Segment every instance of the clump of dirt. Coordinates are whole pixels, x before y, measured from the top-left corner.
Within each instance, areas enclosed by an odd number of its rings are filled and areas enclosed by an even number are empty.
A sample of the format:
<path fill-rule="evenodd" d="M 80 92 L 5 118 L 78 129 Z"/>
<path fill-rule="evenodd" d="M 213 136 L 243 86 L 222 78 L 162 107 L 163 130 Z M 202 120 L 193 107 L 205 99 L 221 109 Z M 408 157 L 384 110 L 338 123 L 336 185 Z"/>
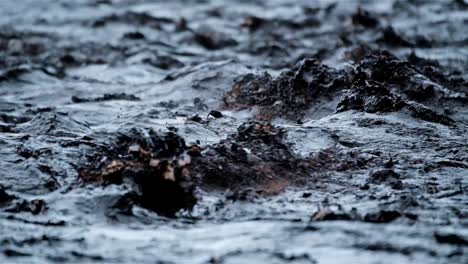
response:
<path fill-rule="evenodd" d="M 224 191 L 230 190 L 236 193 L 232 196 L 239 198 L 252 190 L 259 195 L 272 195 L 283 191 L 289 184 L 303 180 L 310 175 L 310 171 L 314 164 L 295 155 L 288 144 L 284 142 L 285 134 L 284 130 L 266 123 L 256 122 L 249 122 L 241 125 L 236 133 L 214 145 L 206 146 L 204 151 L 198 146 L 187 146 L 182 138 L 175 133 L 169 132 L 164 134 L 149 130 L 141 130 L 133 129 L 128 133 L 120 135 L 115 143 L 107 144 L 96 151 L 100 154 L 89 157 L 88 163 L 80 172 L 80 177 L 85 183 L 120 184 L 130 183 L 133 188 L 133 192 L 125 194 L 115 206 L 128 212 L 131 205 L 137 204 L 166 216 L 174 216 L 179 210 L 184 209 L 190 210 L 197 201 L 195 188 L 199 187 L 207 190 L 220 189 Z"/>
<path fill-rule="evenodd" d="M 309 175 L 309 166 L 307 162 L 297 157 L 291 152 L 290 147 L 283 140 L 285 135 L 285 131 L 267 123 L 253 122 L 249 122 L 240 126 L 235 134 L 213 146 L 208 147 L 201 157 L 194 159 L 194 173 L 202 180 L 201 185 L 207 188 L 215 188 L 230 189 L 234 191 L 239 191 L 244 188 L 253 188 L 262 193 L 267 194 L 274 194 L 281 191 L 291 182 Z"/>
<path fill-rule="evenodd" d="M 122 37 L 123 39 L 138 40 L 142 40 L 146 38 L 144 34 L 138 31 L 134 31 L 136 32 L 129 32 L 125 33 Z"/>
<path fill-rule="evenodd" d="M 400 190 L 403 188 L 403 184 L 400 178 L 400 174 L 399 174 L 392 169 L 383 169 L 374 172 L 370 174 L 370 175 L 367 182 L 369 183 L 376 184 L 380 184 L 385 183 L 389 185 L 394 189 Z"/>
<path fill-rule="evenodd" d="M 456 74 L 448 74 L 441 71 L 437 62 L 419 58 L 414 53 L 410 55 L 406 61 L 401 60 L 387 51 L 374 51 L 367 55 L 357 64 L 357 68 L 354 74 L 354 80 L 361 79 L 372 80 L 381 83 L 404 96 L 405 98 L 419 102 L 435 104 L 441 101 L 456 100 L 466 101 L 466 81 L 462 78 L 452 77 Z"/>
<path fill-rule="evenodd" d="M 398 93 L 401 93 L 409 99 L 414 100 L 421 101 L 434 96 L 434 92 L 430 86 L 421 86 L 423 82 L 421 79 L 414 79 L 418 73 L 409 63 L 399 60 L 398 58 L 386 51 L 374 51 L 362 59 L 357 65 L 356 70 L 353 74 L 353 81 L 373 81 L 381 84 L 385 86 L 385 88 L 396 88 Z"/>
<path fill-rule="evenodd" d="M 389 223 L 396 220 L 401 217 L 404 216 L 403 213 L 398 210 L 377 209 L 364 214 L 360 214 L 354 209 L 348 212 L 340 208 L 336 210 L 328 208 L 322 208 L 312 214 L 311 219 L 312 222 L 323 221 L 359 221 L 373 223 Z M 405 217 L 411 218 L 411 214 Z"/>
<path fill-rule="evenodd" d="M 264 19 L 256 16 L 246 16 L 241 26 L 245 28 L 248 28 L 250 32 L 253 32 L 260 28 L 266 22 L 268 22 Z"/>
<path fill-rule="evenodd" d="M 4 211 L 16 213 L 21 212 L 28 212 L 34 215 L 36 215 L 42 212 L 47 209 L 47 207 L 44 201 L 40 199 L 34 199 L 30 201 L 21 199 L 19 199 L 13 203 L 8 207 Z"/>
<path fill-rule="evenodd" d="M 364 111 L 370 113 L 398 111 L 406 105 L 401 98 L 391 92 L 381 84 L 376 82 L 359 80 L 355 83 L 350 91 L 343 96 L 337 107 L 337 112 L 340 112 L 350 110 L 355 110 Z"/>
<path fill-rule="evenodd" d="M 27 200 L 21 199 L 15 195 L 9 194 L 4 186 L 0 185 L 0 207 L 7 212 L 29 212 L 35 215 L 40 213 L 47 208 L 44 200 L 40 199 Z"/>
<path fill-rule="evenodd" d="M 349 213 L 346 213 L 341 210 L 332 210 L 328 208 L 322 208 L 324 209 L 320 209 L 313 213 L 310 220 L 315 222 L 316 221 L 346 221 L 351 220 L 357 218 L 357 216 L 353 214 Z"/>
<path fill-rule="evenodd" d="M 448 88 L 453 91 L 461 93 L 450 97 L 446 96 L 443 98 L 448 99 L 458 100 L 466 102 L 468 101 L 468 80 L 463 79 L 463 73 L 459 69 L 447 68 L 442 67 L 438 61 L 429 59 L 422 58 L 418 56 L 413 52 L 407 57 L 407 61 L 415 70 L 431 80 L 432 81 L 438 84 Z"/>
<path fill-rule="evenodd" d="M 450 244 L 464 246 L 468 246 L 468 240 L 465 238 L 459 235 L 455 234 L 451 234 L 435 233 L 434 236 L 435 240 L 439 243 L 444 244 Z"/>
<path fill-rule="evenodd" d="M 75 103 L 92 102 L 99 102 L 115 100 L 123 100 L 134 101 L 138 101 L 141 99 L 136 96 L 131 94 L 121 93 L 116 93 L 114 94 L 104 94 L 103 96 L 92 98 L 85 98 L 77 96 L 72 96 L 71 100 Z"/>
<path fill-rule="evenodd" d="M 236 81 L 231 90 L 224 95 L 224 102 L 226 107 L 232 109 L 240 109 L 254 107 L 258 109 L 257 119 L 268 120 L 275 117 L 283 117 L 295 120 L 300 120 L 306 111 L 318 104 L 321 98 L 329 101 L 341 96 L 336 111 L 339 112 L 353 110 L 371 113 L 404 111 L 416 118 L 446 125 L 454 125 L 455 121 L 445 114 L 434 110 L 453 102 L 465 103 L 467 96 L 463 91 L 464 79 L 460 78 L 455 80 L 448 80 L 445 74 L 429 67 L 426 62 L 416 61 L 419 65 L 414 65 L 407 61 L 403 61 L 386 51 L 378 51 L 363 47 L 359 55 L 349 54 L 355 58 L 356 63 L 350 71 L 332 69 L 315 59 L 306 59 L 297 64 L 293 69 L 281 73 L 279 77 L 273 79 L 267 72 L 259 75 L 251 74 L 244 75 Z M 436 72 L 435 76 L 431 76 L 431 72 Z"/>
<path fill-rule="evenodd" d="M 5 206 L 9 204 L 15 197 L 14 196 L 7 193 L 4 187 L 0 185 L 0 208 Z"/>
<path fill-rule="evenodd" d="M 359 79 L 353 86 L 351 90 L 345 92 L 337 107 L 337 112 L 352 110 L 364 111 L 369 113 L 386 112 L 394 112 L 404 110 L 408 112 L 412 116 L 426 121 L 444 124 L 445 125 L 452 125 L 456 122 L 443 114 L 440 114 L 422 104 L 406 100 L 398 93 L 392 92 L 380 83 L 367 80 L 363 81 Z"/>
<path fill-rule="evenodd" d="M 222 49 L 226 47 L 232 46 L 236 46 L 238 44 L 235 39 L 231 38 L 227 35 L 214 30 L 211 27 L 203 26 L 198 29 L 194 31 L 194 38 L 195 42 L 209 50 L 217 50 Z"/>
<path fill-rule="evenodd" d="M 281 116 L 289 118 L 300 118 L 316 99 L 321 96 L 329 96 L 338 90 L 343 88 L 346 79 L 345 75 L 323 64 L 319 60 L 313 59 L 305 59 L 297 64 L 293 69 L 283 72 L 278 78 L 274 79 L 268 74 L 258 75 L 249 74 L 244 76 L 234 84 L 232 90 L 225 94 L 224 100 L 226 107 L 231 108 L 259 107 L 259 118 L 265 119 L 269 119 L 276 116 Z"/>
<path fill-rule="evenodd" d="M 153 55 L 153 56 L 142 58 L 142 63 L 150 65 L 154 67 L 166 70 L 169 69 L 176 68 L 180 68 L 186 65 L 182 62 L 171 56 L 161 55 Z"/>
<path fill-rule="evenodd" d="M 366 56 L 357 64 L 356 69 L 351 75 L 352 84 L 351 89 L 345 92 L 337 108 L 338 112 L 349 110 L 357 110 L 371 113 L 380 112 L 387 112 L 398 111 L 404 109 L 413 116 L 427 121 L 449 125 L 453 125 L 455 121 L 441 113 L 437 113 L 425 104 L 432 105 L 438 105 L 449 92 L 435 89 L 434 85 L 428 84 L 429 78 L 419 73 L 412 65 L 407 62 L 402 61 L 386 51 L 381 52 L 374 52 Z"/>
<path fill-rule="evenodd" d="M 218 190 L 227 191 L 227 198 L 237 200 L 278 194 L 289 186 L 295 185 L 299 186 L 310 183 L 313 176 L 316 183 L 324 180 L 333 182 L 338 179 L 321 179 L 324 173 L 332 171 L 340 172 L 357 170 L 378 164 L 378 160 L 362 160 L 357 153 L 334 148 L 323 150 L 304 158 L 293 152 L 292 147 L 286 140 L 286 129 L 274 126 L 266 122 L 248 122 L 239 126 L 236 132 L 218 143 L 202 148 L 198 146 L 187 146 L 181 137 L 171 132 L 162 134 L 152 131 L 131 129 L 130 133 L 120 135 L 115 143 L 98 150 L 99 155 L 92 156 L 80 175 L 84 182 L 97 182 L 105 184 L 123 184 L 130 181 L 135 191 L 124 195 L 115 206 L 129 213 L 133 204 L 140 205 L 163 215 L 172 216 L 181 209 L 191 209 L 197 201 L 195 189 L 199 188 L 209 191 Z M 218 111 L 212 111 L 211 115 L 219 116 Z"/>
<path fill-rule="evenodd" d="M 258 107 L 259 111 L 258 118 L 267 120 L 277 116 L 281 116 L 293 119 L 300 119 L 306 110 L 310 109 L 317 102 L 320 97 L 328 97 L 329 101 L 332 97 L 343 95 L 337 107 L 337 112 L 352 110 L 364 111 L 369 113 L 386 112 L 391 112 L 403 110 L 408 112 L 413 116 L 427 121 L 450 125 L 454 124 L 453 120 L 441 113 L 437 113 L 428 106 L 439 105 L 446 98 L 451 96 L 455 91 L 438 89 L 432 84 L 430 78 L 423 75 L 408 62 L 402 61 L 386 51 L 369 51 L 368 55 L 363 56 L 357 63 L 354 70 L 348 73 L 331 69 L 313 58 L 304 60 L 291 70 L 282 73 L 278 78 L 274 79 L 268 74 L 257 75 L 249 74 L 244 76 L 235 83 L 231 91 L 225 94 L 224 101 L 227 108 Z"/>
<path fill-rule="evenodd" d="M 138 12 L 128 11 L 123 13 L 117 14 L 113 14 L 99 19 L 93 22 L 92 27 L 101 27 L 105 26 L 110 23 L 116 23 L 131 24 L 141 26 L 145 26 L 156 29 L 161 29 L 162 25 L 175 22 L 171 19 L 163 17 L 156 17 L 149 14 L 145 12 Z"/>
<path fill-rule="evenodd" d="M 398 34 L 392 26 L 387 26 L 389 27 L 384 28 L 382 33 L 382 37 L 380 38 L 380 42 L 384 43 L 390 46 L 392 46 L 413 47 L 415 45 Z"/>
<path fill-rule="evenodd" d="M 127 134 L 120 135 L 116 143 L 101 150 L 99 155 L 94 155 L 89 161 L 89 165 L 80 171 L 80 177 L 85 182 L 97 182 L 105 184 L 121 184 L 129 180 L 133 185 L 135 194 L 132 202 L 154 211 L 161 215 L 172 216 L 181 209 L 191 209 L 197 201 L 190 173 L 190 166 L 191 160 L 184 141 L 181 137 L 171 132 L 164 134 L 159 134 L 152 130 L 141 130 L 133 129 Z"/>

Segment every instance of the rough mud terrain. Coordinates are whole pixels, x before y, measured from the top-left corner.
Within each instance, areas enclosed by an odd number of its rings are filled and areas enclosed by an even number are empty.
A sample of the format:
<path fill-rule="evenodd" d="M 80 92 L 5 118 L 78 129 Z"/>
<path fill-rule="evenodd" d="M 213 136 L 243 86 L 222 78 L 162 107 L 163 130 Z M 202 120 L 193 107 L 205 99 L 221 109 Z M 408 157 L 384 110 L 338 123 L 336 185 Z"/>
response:
<path fill-rule="evenodd" d="M 70 1 L 0 0 L 0 263 L 445 263 L 468 263 L 468 4 L 466 0 L 305 1 L 247 1 L 201 0 L 184 1 L 82 0 Z"/>

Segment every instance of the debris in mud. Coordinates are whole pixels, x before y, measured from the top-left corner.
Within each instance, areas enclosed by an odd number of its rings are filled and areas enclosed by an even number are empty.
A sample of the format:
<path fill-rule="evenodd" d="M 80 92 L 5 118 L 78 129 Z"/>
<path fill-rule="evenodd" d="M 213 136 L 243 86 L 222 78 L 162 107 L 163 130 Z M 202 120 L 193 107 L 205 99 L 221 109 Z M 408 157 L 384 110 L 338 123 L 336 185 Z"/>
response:
<path fill-rule="evenodd" d="M 248 28 L 250 32 L 256 31 L 258 29 L 266 22 L 265 20 L 259 17 L 253 16 L 248 16 L 246 17 L 245 18 L 243 24 L 242 22 L 242 27 Z"/>
<path fill-rule="evenodd" d="M 9 69 L 2 71 L 0 71 L 0 82 L 5 81 L 15 80 L 18 79 L 19 76 L 30 71 L 30 68 L 26 67 L 17 67 Z"/>
<path fill-rule="evenodd" d="M 7 193 L 4 187 L 0 185 L 0 208 L 5 206 L 9 204 L 14 198 L 15 197 Z"/>
<path fill-rule="evenodd" d="M 30 253 L 22 252 L 17 250 L 11 249 L 6 249 L 2 252 L 8 257 L 20 257 L 31 256 L 31 254 Z"/>
<path fill-rule="evenodd" d="M 290 147 L 283 140 L 285 133 L 282 129 L 266 124 L 255 122 L 242 124 L 238 129 L 237 133 L 218 143 L 208 147 L 203 151 L 197 146 L 187 147 L 183 139 L 171 132 L 163 135 L 150 130 L 146 132 L 135 130 L 126 135 L 121 135 L 115 145 L 103 150 L 101 154 L 93 157 L 88 166 L 81 170 L 80 176 L 84 182 L 95 182 L 121 184 L 130 179 L 137 187 L 134 192 L 138 195 L 127 196 L 134 201 L 121 203 L 120 207 L 128 209 L 128 204 L 139 204 L 160 214 L 171 216 L 181 209 L 191 209 L 197 200 L 194 191 L 195 185 L 205 188 L 219 188 L 233 190 L 235 199 L 242 199 L 249 196 L 247 189 L 251 188 L 256 194 L 263 195 L 278 194 L 292 182 L 298 182 L 309 176 L 311 166 L 308 161 L 297 157 L 291 152 Z M 215 111 L 215 117 L 221 117 Z"/>
<path fill-rule="evenodd" d="M 194 122 L 200 123 L 204 123 L 203 117 L 202 119 L 199 115 L 195 115 L 191 117 L 188 119 Z"/>
<path fill-rule="evenodd" d="M 296 119 L 301 117 L 304 112 L 320 101 L 321 97 L 330 99 L 342 95 L 336 111 L 340 112 L 350 110 L 364 111 L 370 113 L 405 111 L 416 118 L 447 125 L 453 125 L 455 121 L 441 113 L 440 114 L 421 103 L 435 101 L 436 105 L 448 91 L 435 90 L 434 86 L 420 84 L 420 73 L 407 63 L 399 60 L 388 52 L 372 52 L 359 60 L 354 71 L 350 73 L 334 70 L 313 59 L 307 59 L 301 62 L 293 69 L 282 73 L 278 78 L 274 79 L 268 74 L 258 75 L 249 74 L 236 81 L 231 90 L 224 95 L 225 107 L 239 109 L 250 107 L 259 107 L 257 118 L 267 120 L 277 116 L 281 116 Z"/>
<path fill-rule="evenodd" d="M 207 27 L 201 27 L 194 32 L 194 40 L 200 45 L 209 50 L 216 50 L 226 48 L 224 47 L 234 46 L 238 44 L 236 40 L 224 34 Z"/>
<path fill-rule="evenodd" d="M 297 64 L 293 69 L 282 73 L 278 78 L 274 79 L 267 73 L 259 76 L 251 74 L 245 75 L 233 85 L 232 90 L 225 94 L 224 101 L 227 108 L 240 108 L 257 106 L 260 107 L 259 117 L 264 117 L 264 119 L 269 119 L 275 116 L 283 116 L 296 119 L 302 115 L 313 103 L 320 96 L 330 96 L 335 92 L 342 88 L 345 83 L 345 76 L 314 59 L 305 59 Z"/>
<path fill-rule="evenodd" d="M 180 68 L 184 66 L 184 63 L 174 58 L 174 57 L 162 55 L 157 55 L 159 56 L 147 57 L 143 59 L 142 58 L 142 63 L 148 64 L 154 67 L 166 70 L 169 69 L 176 68 Z"/>
<path fill-rule="evenodd" d="M 395 85 L 399 92 L 411 99 L 415 100 L 419 100 L 434 96 L 434 94 L 427 88 L 421 87 L 420 80 L 415 78 L 419 73 L 408 63 L 400 60 L 396 57 L 387 51 L 374 51 L 364 57 L 357 63 L 356 68 L 353 74 L 353 81 L 359 84 L 363 84 L 363 82 L 371 82 L 383 85 L 385 89 L 389 89 L 391 85 Z"/>
<path fill-rule="evenodd" d="M 377 26 L 378 24 L 378 20 L 373 16 L 368 11 L 361 8 L 358 8 L 356 13 L 352 15 L 352 20 L 353 24 L 357 25 L 361 25 L 361 26 L 373 28 Z"/>
<path fill-rule="evenodd" d="M 438 84 L 450 89 L 454 91 L 456 95 L 449 95 L 451 94 L 444 95 L 444 98 L 447 99 L 466 101 L 468 100 L 468 91 L 467 89 L 468 85 L 468 81 L 463 78 L 461 72 L 454 70 L 448 71 L 443 69 L 442 65 L 438 61 L 419 57 L 413 52 L 407 56 L 407 60 L 410 65 L 418 72 L 422 74 L 427 78 Z"/>
<path fill-rule="evenodd" d="M 374 172 L 369 176 L 368 183 L 377 184 L 387 183 L 392 188 L 397 190 L 401 190 L 403 188 L 403 184 L 400 178 L 400 175 L 393 170 L 391 169 L 382 169 L 384 170 L 379 170 Z"/>
<path fill-rule="evenodd" d="M 388 89 L 384 88 L 381 84 L 369 81 L 366 81 L 362 83 L 355 83 L 352 90 L 345 94 L 337 106 L 337 112 L 340 112 L 350 110 L 355 110 L 364 111 L 369 113 L 397 111 L 404 107 L 405 104 L 401 98 L 391 93 Z"/>
<path fill-rule="evenodd" d="M 312 178 L 319 181 L 318 175 L 331 171 L 349 171 L 367 166 L 367 162 L 359 162 L 354 158 L 350 158 L 348 153 L 340 153 L 332 149 L 323 151 L 306 158 L 297 157 L 291 150 L 289 144 L 284 143 L 284 130 L 266 123 L 250 122 L 240 126 L 237 133 L 214 145 L 206 147 L 200 155 L 194 155 L 199 152 L 191 153 L 192 157 L 199 156 L 192 159 L 192 166 L 193 174 L 197 176 L 200 187 L 207 189 L 228 189 L 232 191 L 226 197 L 231 200 L 250 200 L 260 196 L 278 194 L 291 185 L 302 185 L 310 183 Z M 317 177 L 311 176 L 313 171 L 318 173 Z"/>
<path fill-rule="evenodd" d="M 0 133 L 7 133 L 14 132 L 14 127 L 6 124 L 0 121 Z"/>
<path fill-rule="evenodd" d="M 22 212 L 29 212 L 33 214 L 34 215 L 36 215 L 40 213 L 46 209 L 46 205 L 44 201 L 40 199 L 35 199 L 30 201 L 24 200 L 19 200 L 12 204 L 10 207 L 6 208 L 7 213 L 8 212 L 15 212 L 13 213 Z"/>
<path fill-rule="evenodd" d="M 384 43 L 393 46 L 397 46 L 410 47 L 414 46 L 414 45 L 405 39 L 398 35 L 392 26 L 388 26 L 383 30 L 383 34 L 381 40 Z"/>
<path fill-rule="evenodd" d="M 434 90 L 433 86 L 426 86 L 419 84 L 416 77 L 419 73 L 407 63 L 399 60 L 388 52 L 384 51 L 371 54 L 363 58 L 357 65 L 356 69 L 352 74 L 350 90 L 345 91 L 344 95 L 338 105 L 337 111 L 356 110 L 372 113 L 379 112 L 391 112 L 404 110 L 410 113 L 413 117 L 422 119 L 426 121 L 450 125 L 456 123 L 452 119 L 442 114 L 436 112 L 421 103 L 424 101 L 429 101 L 439 97 Z"/>
<path fill-rule="evenodd" d="M 371 212 L 366 214 L 363 219 L 365 222 L 378 223 L 389 223 L 397 219 L 403 215 L 398 211 L 394 210 L 377 210 L 379 211 Z"/>
<path fill-rule="evenodd" d="M 418 35 L 414 36 L 413 37 L 412 39 L 408 39 L 398 34 L 392 26 L 388 26 L 383 29 L 383 33 L 381 38 L 378 41 L 390 46 L 401 47 L 417 47 L 428 48 L 432 47 L 433 44 L 431 40 L 423 36 Z"/>
<path fill-rule="evenodd" d="M 412 104 L 407 107 L 407 108 L 412 116 L 426 121 L 443 124 L 446 125 L 451 126 L 455 124 L 454 120 L 448 117 L 443 114 L 439 114 L 435 112 L 427 107 L 421 104 Z"/>
<path fill-rule="evenodd" d="M 35 199 L 35 200 L 30 201 L 27 208 L 31 211 L 32 214 L 38 214 L 42 211 L 44 210 L 45 206 L 45 202 L 43 200 L 39 199 Z"/>
<path fill-rule="evenodd" d="M 464 246 L 468 246 L 468 240 L 459 235 L 455 234 L 449 234 L 437 233 L 437 231 L 434 235 L 434 237 L 438 243 L 445 244 L 450 244 Z"/>
<path fill-rule="evenodd" d="M 72 96 L 71 100 L 75 103 L 92 102 L 99 102 L 115 100 L 124 100 L 133 101 L 137 101 L 141 100 L 137 96 L 129 94 L 123 93 L 118 93 L 114 94 L 104 94 L 104 95 L 100 97 L 90 98 L 84 98 L 76 96 Z"/>
<path fill-rule="evenodd" d="M 211 112 L 210 110 L 209 116 L 211 116 L 215 118 L 222 118 L 223 116 L 223 115 L 220 111 L 212 110 Z"/>
<path fill-rule="evenodd" d="M 145 26 L 156 29 L 161 29 L 162 25 L 175 22 L 171 19 L 162 17 L 156 17 L 149 14 L 145 12 L 137 12 L 129 11 L 119 14 L 113 14 L 99 19 L 95 21 L 92 25 L 94 27 L 101 27 L 105 26 L 110 23 L 118 23 L 133 24 L 139 26 Z"/>
<path fill-rule="evenodd" d="M 79 63 L 75 57 L 71 54 L 65 54 L 60 58 L 60 62 L 62 63 L 66 66 L 74 66 L 79 65 Z"/>
<path fill-rule="evenodd" d="M 21 124 L 17 126 L 17 129 L 23 133 L 29 133 L 25 137 L 27 140 L 31 135 L 45 135 L 66 136 L 70 136 L 74 137 L 78 134 L 89 132 L 89 127 L 87 123 L 78 121 L 72 118 L 65 112 L 41 112 L 36 114 L 33 119 Z M 42 154 L 52 150 L 48 149 L 38 150 L 36 151 L 24 148 L 20 145 L 16 153 L 20 153 L 26 157 L 31 153 L 33 157 Z"/>
<path fill-rule="evenodd" d="M 182 17 L 182 18 L 179 19 L 176 23 L 176 29 L 175 27 L 176 32 L 180 32 L 184 31 L 189 30 L 188 23 L 186 19 Z"/>
<path fill-rule="evenodd" d="M 159 134 L 152 130 L 144 131 L 134 129 L 128 134 L 122 134 L 114 145 L 102 150 L 99 156 L 94 156 L 89 166 L 81 170 L 80 177 L 85 182 L 93 182 L 121 184 L 129 180 L 136 185 L 135 190 L 137 194 L 135 204 L 139 204 L 162 215 L 172 216 L 179 210 L 192 208 L 197 200 L 194 193 L 194 188 L 190 173 L 191 159 L 186 150 L 187 148 L 183 139 L 171 132 L 164 134 Z"/>
<path fill-rule="evenodd" d="M 463 8 L 468 8 L 468 2 L 465 0 L 454 0 L 455 2 Z"/>
<path fill-rule="evenodd" d="M 268 124 L 256 122 L 250 122 L 242 125 L 238 128 L 237 133 L 208 148 L 202 153 L 202 157 L 194 158 L 193 165 L 194 175 L 201 179 L 201 186 L 207 188 L 215 188 L 230 189 L 234 191 L 240 191 L 248 187 L 258 191 L 263 194 L 274 194 L 280 192 L 291 182 L 298 181 L 309 175 L 308 164 L 306 161 L 296 157 L 290 150 L 289 146 L 283 142 L 285 132 L 281 129 Z"/>
<path fill-rule="evenodd" d="M 320 209 L 313 214 L 311 218 L 311 221 L 329 221 L 346 220 L 350 220 L 355 219 L 355 215 L 354 217 L 350 214 L 349 214 L 342 212 L 336 212 L 332 210 L 328 209 Z"/>
<path fill-rule="evenodd" d="M 393 221 L 397 219 L 403 215 L 399 211 L 391 210 L 378 210 L 366 213 L 363 215 L 360 214 L 354 209 L 349 212 L 346 212 L 342 210 L 334 210 L 325 208 L 317 211 L 311 216 L 311 221 L 358 221 L 374 223 L 388 223 Z"/>
<path fill-rule="evenodd" d="M 139 40 L 145 39 L 145 35 L 142 33 L 137 31 L 135 32 L 129 32 L 124 34 L 123 37 L 124 39 Z"/>

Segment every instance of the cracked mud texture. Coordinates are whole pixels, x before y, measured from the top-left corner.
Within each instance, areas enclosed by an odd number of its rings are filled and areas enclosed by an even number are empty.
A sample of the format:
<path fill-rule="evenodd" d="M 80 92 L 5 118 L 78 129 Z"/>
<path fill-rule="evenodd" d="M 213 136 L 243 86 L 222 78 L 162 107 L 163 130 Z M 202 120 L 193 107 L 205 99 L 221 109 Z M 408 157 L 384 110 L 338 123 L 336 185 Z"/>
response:
<path fill-rule="evenodd" d="M 104 0 L 50 1 L 25 0 L 0 2 L 0 263 L 368 263 L 467 263 L 468 259 L 468 6 L 467 0 L 423 1 L 414 0 L 358 1 L 226 1 L 220 0 L 194 1 Z"/>

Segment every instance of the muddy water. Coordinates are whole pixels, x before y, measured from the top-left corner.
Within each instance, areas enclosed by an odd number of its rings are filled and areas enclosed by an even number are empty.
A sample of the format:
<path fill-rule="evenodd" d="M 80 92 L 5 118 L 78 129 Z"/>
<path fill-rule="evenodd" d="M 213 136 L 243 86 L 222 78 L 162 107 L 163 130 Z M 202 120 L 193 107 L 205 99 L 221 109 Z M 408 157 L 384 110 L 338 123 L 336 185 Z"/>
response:
<path fill-rule="evenodd" d="M 468 259 L 468 99 L 468 13 L 466 1 L 282 1 L 151 1 L 109 0 L 45 1 L 24 0 L 0 2 L 0 262 L 5 263 L 338 263 L 466 263 Z M 194 168 L 201 180 L 194 191 L 198 201 L 194 207 L 180 210 L 175 217 L 164 217 L 138 203 L 124 210 L 115 204 L 135 186 L 130 182 L 115 184 L 86 183 L 79 176 L 81 169 L 89 167 L 93 158 L 105 156 L 102 150 L 115 145 L 117 135 L 126 134 L 132 128 L 175 133 L 184 139 L 187 146 L 196 145 L 204 150 Z M 238 128 L 250 121 L 268 122 L 285 132 L 279 143 L 260 143 L 248 140 L 239 143 L 254 159 L 245 175 L 209 165 L 225 162 L 226 167 L 243 169 L 243 163 L 219 150 L 240 140 Z M 225 172 L 226 179 L 240 184 L 227 187 L 220 183 Z M 257 163 L 272 167 L 270 178 Z M 306 58 L 315 58 L 313 65 L 301 68 Z M 305 83 L 313 95 L 296 88 Z M 305 171 L 293 165 L 305 161 Z M 220 111 L 222 116 L 208 115 L 212 110 Z M 250 83 L 242 81 L 247 74 L 252 74 Z M 211 171 L 221 175 L 212 182 Z M 265 72 L 272 81 L 262 82 Z M 249 173 L 266 177 L 259 180 Z"/>

